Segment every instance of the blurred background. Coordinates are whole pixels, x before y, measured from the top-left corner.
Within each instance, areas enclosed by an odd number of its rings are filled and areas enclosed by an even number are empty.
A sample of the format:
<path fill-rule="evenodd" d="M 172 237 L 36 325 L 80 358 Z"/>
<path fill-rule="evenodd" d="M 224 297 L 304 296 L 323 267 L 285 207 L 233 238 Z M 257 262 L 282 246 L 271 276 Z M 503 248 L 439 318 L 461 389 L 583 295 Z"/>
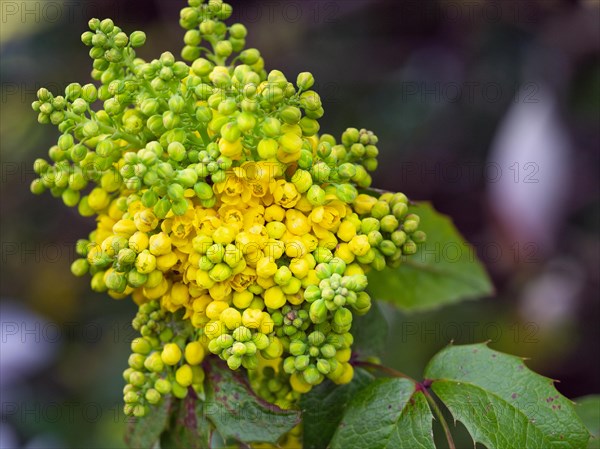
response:
<path fill-rule="evenodd" d="M 560 380 L 559 390 L 570 398 L 600 392 L 599 314 L 600 250 L 599 158 L 600 136 L 600 9 L 598 1 L 375 0 L 271 1 L 232 1 L 235 19 L 249 27 L 248 46 L 260 48 L 269 69 L 279 68 L 292 80 L 301 70 L 314 73 L 326 112 L 321 129 L 337 136 L 348 126 L 371 128 L 380 138 L 380 167 L 374 177 L 376 187 L 405 192 L 411 199 L 431 200 L 437 209 L 451 216 L 466 239 L 473 243 L 492 276 L 497 296 L 462 303 L 434 312 L 407 315 L 386 307 L 392 330 L 384 363 L 418 377 L 431 356 L 452 340 L 462 343 L 490 340 L 492 348 L 531 358 L 528 365 L 547 377 Z M 134 306 L 90 292 L 87 278 L 74 278 L 70 272 L 76 239 L 87 235 L 94 224 L 46 194 L 38 198 L 29 193 L 33 160 L 44 156 L 59 135 L 54 127 L 38 125 L 30 105 L 42 85 L 57 94 L 71 81 L 88 82 L 92 63 L 79 39 L 90 17 L 111 18 L 127 32 L 142 28 L 149 38 L 139 54 L 149 60 L 167 50 L 179 53 L 184 32 L 178 25 L 178 12 L 184 1 L 134 0 L 126 1 L 4 1 L 0 2 L 1 150 L 1 265 L 0 448 L 122 448 L 125 419 L 121 411 L 122 370 L 126 368 Z M 460 440 L 461 447 L 473 447 L 468 439 Z"/>

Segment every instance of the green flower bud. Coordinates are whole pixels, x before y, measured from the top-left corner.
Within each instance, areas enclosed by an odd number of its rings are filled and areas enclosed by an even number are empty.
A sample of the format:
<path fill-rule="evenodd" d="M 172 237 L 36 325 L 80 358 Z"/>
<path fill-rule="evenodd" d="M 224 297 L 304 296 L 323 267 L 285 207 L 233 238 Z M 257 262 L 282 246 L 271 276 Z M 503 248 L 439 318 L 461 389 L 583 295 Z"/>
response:
<path fill-rule="evenodd" d="M 378 250 L 374 249 L 375 256 L 373 261 L 371 263 L 372 268 L 376 270 L 377 271 L 382 271 L 386 266 L 386 261 L 384 255 Z"/>
<path fill-rule="evenodd" d="M 325 192 L 322 188 L 317 185 L 313 185 L 307 192 L 307 198 L 311 205 L 316 206 L 322 206 L 325 202 Z"/>
<path fill-rule="evenodd" d="M 99 128 L 97 123 L 93 121 L 90 120 L 85 123 L 82 129 L 83 135 L 86 137 L 93 137 L 97 136 L 99 132 Z"/>
<path fill-rule="evenodd" d="M 321 291 L 318 287 L 314 285 L 310 285 L 305 289 L 304 294 L 304 298 L 307 302 L 311 303 L 320 298 L 321 296 Z"/>
<path fill-rule="evenodd" d="M 358 197 L 358 192 L 356 188 L 351 184 L 338 184 L 336 187 L 336 196 L 342 201 L 346 203 L 351 203 Z"/>
<path fill-rule="evenodd" d="M 141 354 L 131 354 L 129 357 L 128 362 L 129 366 L 134 369 L 139 371 L 139 370 L 143 369 L 144 365 L 145 357 Z"/>
<path fill-rule="evenodd" d="M 295 362 L 295 358 L 293 357 L 287 357 L 284 361 L 283 365 L 283 369 L 286 373 L 291 374 L 292 374 L 296 371 Z"/>
<path fill-rule="evenodd" d="M 182 58 L 187 61 L 193 61 L 197 59 L 200 55 L 200 48 L 190 45 L 185 45 L 182 50 L 181 53 Z M 192 31 L 197 31 L 195 30 L 189 30 Z"/>
<path fill-rule="evenodd" d="M 281 125 L 280 121 L 273 117 L 269 117 L 264 120 L 262 126 L 262 130 L 265 135 L 269 137 L 278 137 L 281 132 Z"/>
<path fill-rule="evenodd" d="M 307 355 L 301 355 L 297 357 L 296 357 L 294 361 L 294 366 L 297 371 L 302 371 L 306 369 L 309 365 L 310 361 L 310 357 Z"/>
<path fill-rule="evenodd" d="M 399 226 L 399 223 L 397 218 L 392 215 L 387 215 L 380 219 L 381 230 L 384 232 L 388 232 L 391 233 L 397 230 Z"/>
<path fill-rule="evenodd" d="M 351 147 L 353 144 L 358 142 L 360 137 L 358 129 L 354 128 L 347 128 L 345 132 L 342 135 L 342 143 L 347 147 Z"/>
<path fill-rule="evenodd" d="M 317 367 L 313 365 L 309 365 L 306 369 L 303 373 L 303 374 L 305 381 L 311 385 L 316 385 L 323 381 L 323 374 L 319 371 Z"/>
<path fill-rule="evenodd" d="M 303 193 L 309 190 L 312 185 L 312 178 L 309 172 L 301 169 L 297 169 L 292 177 L 291 181 L 296 187 L 299 193 Z"/>
<path fill-rule="evenodd" d="M 328 309 L 327 308 L 324 299 L 316 299 L 311 305 L 309 310 L 310 318 L 312 322 L 318 324 L 324 322 L 327 318 Z"/>
<path fill-rule="evenodd" d="M 170 130 L 175 128 L 180 125 L 181 121 L 181 117 L 175 114 L 171 111 L 167 111 L 163 113 L 162 119 L 163 125 L 166 129 Z"/>
<path fill-rule="evenodd" d="M 334 312 L 333 321 L 332 325 L 335 332 L 340 333 L 346 332 L 350 329 L 352 322 L 352 315 L 351 311 L 343 307 L 341 307 Z"/>
<path fill-rule="evenodd" d="M 336 356 L 336 349 L 332 344 L 328 343 L 323 345 L 322 345 L 320 349 L 321 353 L 326 359 L 330 359 Z"/>
<path fill-rule="evenodd" d="M 307 336 L 309 344 L 310 344 L 314 346 L 321 346 L 325 341 L 325 336 L 323 332 L 317 331 L 313 331 Z"/>
<path fill-rule="evenodd" d="M 188 388 L 181 385 L 177 382 L 172 382 L 172 393 L 175 397 L 179 399 L 183 399 L 187 396 L 188 392 Z"/>
<path fill-rule="evenodd" d="M 305 353 L 307 349 L 307 347 L 305 343 L 299 340 L 295 340 L 290 343 L 289 350 L 290 354 L 294 356 L 299 356 Z"/>
<path fill-rule="evenodd" d="M 411 239 L 416 243 L 424 243 L 426 240 L 426 233 L 422 231 L 416 231 L 411 235 Z"/>
<path fill-rule="evenodd" d="M 89 264 L 87 260 L 82 258 L 75 260 L 71 265 L 71 272 L 76 276 L 80 277 L 84 275 L 88 272 L 89 268 Z"/>
<path fill-rule="evenodd" d="M 145 285 L 148 280 L 148 276 L 147 274 L 139 273 L 137 270 L 133 269 L 128 273 L 127 281 L 129 285 L 135 288 Z"/>
<path fill-rule="evenodd" d="M 279 115 L 284 122 L 288 124 L 295 124 L 299 122 L 302 117 L 302 114 L 300 109 L 294 106 L 286 106 L 281 110 Z"/>
<path fill-rule="evenodd" d="M 400 247 L 405 243 L 407 239 L 407 235 L 404 231 L 398 230 L 391 233 L 391 239 L 395 246 Z"/>
<path fill-rule="evenodd" d="M 217 42 L 214 48 L 215 52 L 216 55 L 222 57 L 228 57 L 233 51 L 233 50 L 231 42 L 227 40 Z"/>
<path fill-rule="evenodd" d="M 193 168 L 188 168 L 180 171 L 176 176 L 175 181 L 181 184 L 185 187 L 189 188 L 195 185 L 198 179 L 198 176 L 196 172 Z"/>
<path fill-rule="evenodd" d="M 184 43 L 189 46 L 198 46 L 201 42 L 202 41 L 202 37 L 198 29 L 190 29 L 185 33 L 184 38 Z"/>
<path fill-rule="evenodd" d="M 316 92 L 310 90 L 303 92 L 300 96 L 300 103 L 302 107 L 305 111 L 307 116 L 310 118 L 319 118 L 317 117 L 311 117 L 310 112 L 314 111 L 318 111 L 321 109 L 322 105 L 320 97 Z"/>
<path fill-rule="evenodd" d="M 240 53 L 239 57 L 240 61 L 244 63 L 244 64 L 251 65 L 255 64 L 260 58 L 260 53 L 257 49 L 251 48 L 253 49 L 247 49 Z"/>
<path fill-rule="evenodd" d="M 161 396 L 159 392 L 155 389 L 148 389 L 145 395 L 146 400 L 151 404 L 159 404 L 157 403 L 161 401 Z"/>
<path fill-rule="evenodd" d="M 371 211 L 371 216 L 377 219 L 381 219 L 382 218 L 390 213 L 390 208 L 389 203 L 380 200 L 374 205 Z"/>
<path fill-rule="evenodd" d="M 356 143 L 351 145 L 350 150 L 351 155 L 359 159 L 363 157 L 366 151 L 364 145 L 360 143 Z"/>
<path fill-rule="evenodd" d="M 298 166 L 304 170 L 308 170 L 312 167 L 313 163 L 313 159 L 312 154 L 310 151 L 303 149 L 301 152 L 300 157 L 298 161 Z"/>
<path fill-rule="evenodd" d="M 187 200 L 184 198 L 177 198 L 179 199 L 174 199 L 171 205 L 171 209 L 175 215 L 180 216 L 184 215 L 189 209 Z"/>
<path fill-rule="evenodd" d="M 243 343 L 239 342 L 235 342 L 232 347 L 232 354 L 240 357 L 246 354 L 246 345 Z"/>
<path fill-rule="evenodd" d="M 140 387 L 144 385 L 146 381 L 146 377 L 142 372 L 138 371 L 134 371 L 130 374 L 129 379 L 129 383 L 136 387 Z"/>
<path fill-rule="evenodd" d="M 131 33 L 130 38 L 130 42 L 131 46 L 135 48 L 140 47 L 144 45 L 146 40 L 146 34 L 142 31 L 135 31 Z"/>
<path fill-rule="evenodd" d="M 240 326 L 234 330 L 232 335 L 234 339 L 240 342 L 244 343 L 251 340 L 252 336 L 251 330 L 244 326 Z"/>
<path fill-rule="evenodd" d="M 409 219 L 410 215 L 409 215 L 405 221 L 403 223 L 402 227 L 405 232 L 409 234 L 411 234 L 415 232 L 418 228 L 419 223 L 418 221 L 413 219 Z"/>
<path fill-rule="evenodd" d="M 311 173 L 315 181 L 320 182 L 326 182 L 329 178 L 331 172 L 331 168 L 324 162 L 319 162 L 315 164 L 314 163 Z"/>
<path fill-rule="evenodd" d="M 258 358 L 254 355 L 245 355 L 242 359 L 242 366 L 248 370 L 256 370 L 258 367 Z"/>
<path fill-rule="evenodd" d="M 417 246 L 415 242 L 411 240 L 408 240 L 402 247 L 402 252 L 406 255 L 411 255 L 416 253 L 417 251 Z"/>
<path fill-rule="evenodd" d="M 320 126 L 317 120 L 309 117 L 304 117 L 300 120 L 299 124 L 302 130 L 304 136 L 313 136 L 319 132 Z"/>
<path fill-rule="evenodd" d="M 125 266 L 130 265 L 134 263 L 136 259 L 136 254 L 134 250 L 127 248 L 125 248 L 120 250 L 118 254 L 117 261 L 121 266 Z"/>
<path fill-rule="evenodd" d="M 156 380 L 154 384 L 154 388 L 161 394 L 165 395 L 170 393 L 171 391 L 171 384 L 168 380 L 160 378 Z"/>
<path fill-rule="evenodd" d="M 127 286 L 127 281 L 125 275 L 121 273 L 115 271 L 111 271 L 105 279 L 106 287 L 109 289 L 119 293 L 123 292 Z"/>
<path fill-rule="evenodd" d="M 98 292 L 103 292 L 107 289 L 106 285 L 104 281 L 104 272 L 102 271 L 95 274 L 94 274 L 90 282 L 92 290 Z"/>
<path fill-rule="evenodd" d="M 298 75 L 296 82 L 296 84 L 300 90 L 305 91 L 309 90 L 314 84 L 315 81 L 313 75 L 309 72 L 303 72 Z"/>
<path fill-rule="evenodd" d="M 160 219 L 164 219 L 168 213 L 171 209 L 171 205 L 170 201 L 166 198 L 162 198 L 162 199 L 158 201 L 155 205 L 153 209 L 154 214 Z"/>
<path fill-rule="evenodd" d="M 367 312 L 370 308 L 372 303 L 371 298 L 368 293 L 362 292 L 357 293 L 357 299 L 353 307 L 359 314 L 363 314 Z"/>
<path fill-rule="evenodd" d="M 397 202 L 392 208 L 392 213 L 399 221 L 408 212 L 408 208 L 407 204 L 402 202 Z"/>
<path fill-rule="evenodd" d="M 257 333 L 252 339 L 255 345 L 257 350 L 261 350 L 265 349 L 269 346 L 270 342 L 268 336 L 262 333 Z"/>
<path fill-rule="evenodd" d="M 98 97 L 98 92 L 96 86 L 90 83 L 83 86 L 81 93 L 81 97 L 73 102 L 73 112 L 78 113 L 77 111 L 83 109 L 83 111 L 87 110 L 87 103 L 91 103 L 95 102 Z M 83 102 L 79 102 L 80 99 Z"/>
<path fill-rule="evenodd" d="M 185 107 L 185 102 L 183 98 L 179 95 L 175 95 L 171 97 L 170 97 L 168 101 L 168 104 L 169 110 L 176 114 L 178 114 L 182 112 Z"/>
<path fill-rule="evenodd" d="M 395 253 L 397 248 L 395 244 L 392 240 L 384 240 L 379 244 L 378 248 L 384 256 L 391 256 Z"/>
<path fill-rule="evenodd" d="M 378 166 L 378 162 L 377 159 L 373 158 L 367 158 L 362 161 L 362 163 L 366 170 L 370 171 L 372 172 L 376 170 Z"/>
<path fill-rule="evenodd" d="M 230 369 L 232 370 L 236 370 L 240 367 L 242 363 L 242 359 L 240 356 L 236 355 L 231 355 L 227 360 L 227 364 Z"/>
<path fill-rule="evenodd" d="M 244 25 L 240 23 L 237 23 L 232 25 L 229 29 L 229 30 L 231 37 L 238 39 L 242 39 L 246 37 L 247 33 L 247 29 Z"/>
<path fill-rule="evenodd" d="M 139 401 L 139 395 L 136 393 L 132 391 L 130 391 L 124 395 L 124 402 L 129 403 L 135 403 Z"/>

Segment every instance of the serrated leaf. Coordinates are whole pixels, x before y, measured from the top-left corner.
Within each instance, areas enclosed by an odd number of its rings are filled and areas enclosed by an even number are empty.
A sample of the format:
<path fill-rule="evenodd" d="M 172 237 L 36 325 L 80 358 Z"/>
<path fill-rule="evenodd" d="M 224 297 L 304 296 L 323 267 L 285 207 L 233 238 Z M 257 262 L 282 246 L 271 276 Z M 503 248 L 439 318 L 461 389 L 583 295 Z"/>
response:
<path fill-rule="evenodd" d="M 591 434 L 592 437 L 589 442 L 588 449 L 600 449 L 600 395 L 591 395 L 575 399 L 575 410 L 583 423 Z"/>
<path fill-rule="evenodd" d="M 460 346 L 449 346 L 435 356 L 425 370 L 426 378 L 433 381 L 431 388 L 451 412 L 455 419 L 463 423 L 475 441 L 484 445 L 489 449 L 520 448 L 535 449 L 570 448 L 574 449 L 585 448 L 589 437 L 587 431 L 575 413 L 572 402 L 563 396 L 555 389 L 553 381 L 529 370 L 521 358 L 492 350 L 483 344 Z"/>
<path fill-rule="evenodd" d="M 161 434 L 168 426 L 172 403 L 172 398 L 169 395 L 162 400 L 158 406 L 153 407 L 145 417 L 141 418 L 129 418 L 125 437 L 125 441 L 128 447 L 134 449 L 151 449 L 159 439 Z"/>
<path fill-rule="evenodd" d="M 422 202 L 410 207 L 408 212 L 420 215 L 420 228 L 427 233 L 427 241 L 419 246 L 416 254 L 405 258 L 397 269 L 386 269 L 380 272 L 373 270 L 368 273 L 369 285 L 368 290 L 374 298 L 388 301 L 407 311 L 419 311 L 428 310 L 469 299 L 475 299 L 491 295 L 494 289 L 484 267 L 478 259 L 473 247 L 466 242 L 455 227 L 450 218 L 435 211 L 429 203 Z"/>
<path fill-rule="evenodd" d="M 330 381 L 326 381 L 312 389 L 309 393 L 302 396 L 301 402 L 303 429 L 303 449 L 321 449 L 327 447 L 341 420 L 345 409 L 353 397 L 362 389 L 371 383 L 375 379 L 371 374 L 361 369 L 356 369 L 352 382 L 345 385 L 337 385 Z"/>
<path fill-rule="evenodd" d="M 385 378 L 376 380 L 357 394 L 348 407 L 341 422 L 335 433 L 330 445 L 330 449 L 435 449 L 432 427 L 432 415 L 423 392 L 417 390 L 415 383 L 409 380 L 400 378 Z"/>
<path fill-rule="evenodd" d="M 206 402 L 202 403 L 201 414 L 209 419 L 215 426 L 220 435 L 226 440 L 232 438 L 246 444 L 257 442 L 276 444 L 278 440 L 300 422 L 300 412 L 295 410 L 284 410 L 261 399 L 253 393 L 245 378 L 238 372 L 233 372 L 222 363 L 213 361 L 209 364 L 205 364 L 207 377 Z"/>
<path fill-rule="evenodd" d="M 170 426 L 161 436 L 161 449 L 209 449 L 213 430 L 213 426 L 201 412 L 202 408 L 201 403 L 198 399 L 190 394 L 185 399 L 177 401 L 177 409 L 173 414 Z"/>
<path fill-rule="evenodd" d="M 378 301 L 373 301 L 373 305 L 368 313 L 362 316 L 355 317 L 353 321 L 351 332 L 354 337 L 353 351 L 357 352 L 360 356 L 381 355 L 385 350 L 388 338 L 389 326 L 384 316 L 380 305 Z"/>

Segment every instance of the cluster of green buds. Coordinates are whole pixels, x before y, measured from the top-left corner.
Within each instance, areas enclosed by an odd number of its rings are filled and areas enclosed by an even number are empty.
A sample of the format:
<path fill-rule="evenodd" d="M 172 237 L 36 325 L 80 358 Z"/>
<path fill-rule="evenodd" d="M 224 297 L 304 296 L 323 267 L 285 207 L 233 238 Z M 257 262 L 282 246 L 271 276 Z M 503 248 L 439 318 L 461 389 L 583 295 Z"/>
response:
<path fill-rule="evenodd" d="M 351 307 L 359 316 L 369 312 L 371 305 L 371 297 L 364 291 L 368 282 L 367 277 L 363 274 L 344 275 L 346 268 L 345 262 L 340 259 L 334 259 L 330 262 L 318 264 L 315 269 L 320 280 L 319 286 L 312 285 L 307 287 L 304 293 L 304 298 L 310 304 L 310 317 L 313 322 L 319 324 L 327 320 L 329 312 L 334 312 L 333 328 L 338 332 L 344 332 L 347 325 L 335 324 L 339 321 L 341 323 L 346 321 L 342 317 L 347 316 L 349 312 L 344 306 Z"/>
<path fill-rule="evenodd" d="M 204 328 L 204 336 L 208 338 L 208 349 L 211 353 L 216 354 L 222 359 L 226 361 L 230 369 L 235 370 L 242 366 L 247 369 L 252 370 L 258 367 L 258 358 L 259 352 L 263 357 L 270 358 L 281 356 L 281 342 L 269 337 L 273 332 L 274 323 L 269 314 L 259 309 L 246 308 L 241 314 L 235 307 L 227 307 L 219 314 L 219 319 L 209 322 Z M 223 303 L 225 307 L 228 305 Z"/>
<path fill-rule="evenodd" d="M 363 260 L 369 260 L 373 268 L 380 271 L 387 266 L 394 267 L 400 265 L 403 255 L 412 255 L 416 253 L 418 244 L 425 242 L 426 234 L 419 228 L 420 218 L 417 214 L 408 213 L 409 202 L 405 194 L 387 192 L 382 194 L 377 198 L 364 194 L 359 195 L 353 204 L 355 209 L 361 218 L 360 233 L 366 236 L 371 250 L 364 256 Z"/>
<path fill-rule="evenodd" d="M 181 399 L 187 396 L 191 387 L 198 393 L 203 392 L 204 371 L 200 365 L 205 356 L 205 349 L 202 343 L 197 340 L 197 331 L 186 321 L 182 320 L 180 314 L 172 314 L 161 309 L 157 300 L 142 305 L 132 323 L 134 329 L 140 333 L 141 337 L 135 338 L 131 344 L 132 353 L 129 358 L 129 366 L 122 375 L 127 383 L 123 391 L 125 404 L 124 409 L 126 415 L 141 417 L 146 415 L 150 406 L 158 404 L 164 395 L 170 394 Z"/>

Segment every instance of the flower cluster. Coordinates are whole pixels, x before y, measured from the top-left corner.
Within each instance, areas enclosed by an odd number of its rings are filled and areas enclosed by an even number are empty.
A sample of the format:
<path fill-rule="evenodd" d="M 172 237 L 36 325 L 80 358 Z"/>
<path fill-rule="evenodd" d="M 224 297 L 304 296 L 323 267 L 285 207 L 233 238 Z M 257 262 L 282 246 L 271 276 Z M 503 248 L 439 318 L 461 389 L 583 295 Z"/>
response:
<path fill-rule="evenodd" d="M 40 159 L 33 164 L 38 177 L 30 187 L 35 194 L 48 190 L 85 216 L 96 216 L 97 228 L 77 244 L 78 259 L 71 265 L 74 275 L 91 274 L 91 288 L 117 299 L 131 296 L 140 308 L 133 325 L 142 335 L 132 346 L 133 353 L 126 371 L 125 411 L 140 416 L 167 392 L 182 398 L 192 389 L 200 389 L 204 377 L 200 364 L 207 353 L 222 358 L 232 370 L 247 369 L 256 392 L 283 407 L 292 407 L 300 395 L 327 378 L 340 384 L 351 381 L 352 318 L 370 310 L 366 272 L 400 264 L 403 257 L 413 254 L 426 235 L 418 229 L 420 217 L 409 213 L 409 202 L 404 194 L 366 192 L 377 164 L 377 137 L 366 129 L 348 128 L 339 139 L 319 131 L 324 110 L 310 73 L 300 73 L 293 84 L 278 70 L 266 71 L 258 49 L 245 49 L 246 28 L 242 24 L 225 25 L 232 8 L 219 0 L 192 0 L 181 12 L 181 24 L 186 30 L 182 57 L 191 63 L 176 60 L 169 51 L 149 63 L 137 57 L 134 49 L 144 44 L 145 34 L 137 31 L 128 36 L 109 19 L 92 19 L 82 38 L 93 60 L 92 78 L 99 84 L 70 84 L 61 96 L 41 88 L 33 105 L 40 122 L 57 125 L 62 135 L 48 153 L 53 163 Z"/>

